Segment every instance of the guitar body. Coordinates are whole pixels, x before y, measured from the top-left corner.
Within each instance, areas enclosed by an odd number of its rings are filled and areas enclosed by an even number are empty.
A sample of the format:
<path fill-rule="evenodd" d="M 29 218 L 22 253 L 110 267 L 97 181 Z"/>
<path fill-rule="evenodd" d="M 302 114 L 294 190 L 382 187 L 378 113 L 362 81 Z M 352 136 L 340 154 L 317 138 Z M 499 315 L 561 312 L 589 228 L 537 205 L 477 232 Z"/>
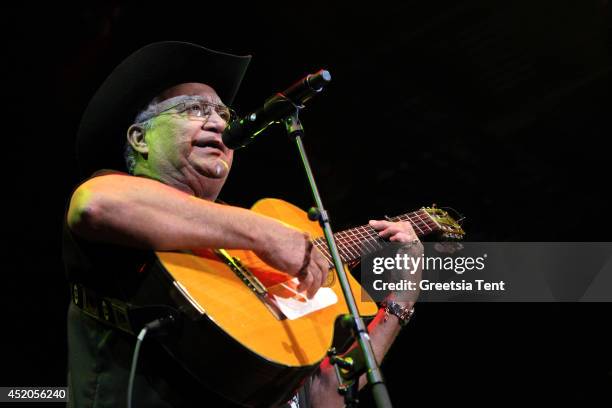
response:
<path fill-rule="evenodd" d="M 157 252 L 157 264 L 149 279 L 158 287 L 156 301 L 171 304 L 187 317 L 173 334 L 161 340 L 167 350 L 189 371 L 197 378 L 225 397 L 241 404 L 252 406 L 272 406 L 287 400 L 305 377 L 314 371 L 325 356 L 334 339 L 334 327 L 337 317 L 348 312 L 335 270 L 331 270 L 327 285 L 337 296 L 337 301 L 329 306 L 293 320 L 285 318 L 279 319 L 228 265 L 226 261 L 210 249 L 190 253 L 174 252 Z M 282 200 L 265 199 L 256 203 L 251 210 L 274 218 L 316 237 L 322 236 L 323 232 L 317 222 L 310 221 L 304 211 Z M 228 250 L 227 253 L 236 258 L 267 288 L 272 288 L 291 280 L 290 276 L 267 265 L 252 252 L 245 250 Z M 371 316 L 377 313 L 377 305 L 363 295 L 361 285 L 347 273 L 361 316 Z"/>

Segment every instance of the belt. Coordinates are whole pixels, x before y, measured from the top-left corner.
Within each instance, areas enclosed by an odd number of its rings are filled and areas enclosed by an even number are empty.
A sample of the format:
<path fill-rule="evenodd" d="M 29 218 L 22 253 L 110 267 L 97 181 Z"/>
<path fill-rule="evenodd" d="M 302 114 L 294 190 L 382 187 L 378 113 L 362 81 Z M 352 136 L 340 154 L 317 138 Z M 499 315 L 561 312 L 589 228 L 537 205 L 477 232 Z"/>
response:
<path fill-rule="evenodd" d="M 71 283 L 71 294 L 72 302 L 87 315 L 102 323 L 132 335 L 136 336 L 145 325 L 154 320 L 171 314 L 177 316 L 179 311 L 167 305 L 136 306 L 124 301 L 114 298 L 102 296 L 98 294 L 94 291 L 79 283 Z"/>
<path fill-rule="evenodd" d="M 132 306 L 118 299 L 100 296 L 95 292 L 79 283 L 71 283 L 72 302 L 87 315 L 97 320 L 127 333 L 135 335 L 134 328 L 130 321 L 130 317 L 128 312 Z"/>

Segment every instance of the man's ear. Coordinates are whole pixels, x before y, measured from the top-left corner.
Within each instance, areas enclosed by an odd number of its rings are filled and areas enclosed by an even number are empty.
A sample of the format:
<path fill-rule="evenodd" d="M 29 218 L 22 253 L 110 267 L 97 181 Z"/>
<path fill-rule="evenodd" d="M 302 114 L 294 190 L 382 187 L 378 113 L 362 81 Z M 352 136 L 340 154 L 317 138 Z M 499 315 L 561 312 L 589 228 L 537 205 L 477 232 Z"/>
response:
<path fill-rule="evenodd" d="M 127 140 L 134 150 L 144 155 L 148 154 L 148 146 L 145 139 L 145 129 L 141 125 L 137 124 L 132 124 L 129 128 L 127 132 Z"/>

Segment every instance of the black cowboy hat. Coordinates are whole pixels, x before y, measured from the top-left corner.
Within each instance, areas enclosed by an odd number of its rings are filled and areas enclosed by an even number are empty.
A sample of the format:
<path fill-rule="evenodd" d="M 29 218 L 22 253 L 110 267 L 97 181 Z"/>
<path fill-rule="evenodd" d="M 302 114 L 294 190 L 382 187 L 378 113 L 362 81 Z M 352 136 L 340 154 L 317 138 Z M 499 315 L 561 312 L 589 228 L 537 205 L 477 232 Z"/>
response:
<path fill-rule="evenodd" d="M 185 42 L 167 41 L 149 44 L 133 53 L 114 69 L 92 98 L 82 117 L 76 140 L 77 161 L 82 175 L 86 176 L 97 170 L 104 169 L 126 170 L 122 152 L 126 141 L 126 131 L 139 111 L 144 108 L 157 95 L 164 90 L 180 83 L 191 82 L 205 83 L 214 88 L 224 104 L 231 104 L 237 92 L 252 56 L 239 56 L 211 50 L 195 44 Z"/>

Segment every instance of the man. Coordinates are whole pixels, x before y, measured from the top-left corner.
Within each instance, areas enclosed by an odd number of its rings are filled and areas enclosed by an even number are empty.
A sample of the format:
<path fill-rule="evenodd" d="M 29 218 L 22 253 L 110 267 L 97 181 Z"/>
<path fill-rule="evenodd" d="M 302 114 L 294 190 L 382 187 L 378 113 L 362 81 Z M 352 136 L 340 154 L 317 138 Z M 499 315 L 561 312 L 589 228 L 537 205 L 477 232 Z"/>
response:
<path fill-rule="evenodd" d="M 77 154 L 85 175 L 102 169 L 78 187 L 72 196 L 67 214 L 64 241 L 65 260 L 69 281 L 78 283 L 96 295 L 128 301 L 140 288 L 146 264 L 153 250 L 185 250 L 203 248 L 239 248 L 252 250 L 266 263 L 299 279 L 298 290 L 312 298 L 325 281 L 328 271 L 328 262 L 310 243 L 307 235 L 275 220 L 241 208 L 215 203 L 232 166 L 233 152 L 222 143 L 221 135 L 232 113 L 226 106 L 233 101 L 250 58 L 215 52 L 193 44 L 176 42 L 163 42 L 149 45 L 130 56 L 110 75 L 93 98 L 83 116 L 77 140 Z M 69 382 L 72 406 L 116 407 L 125 405 L 130 361 L 135 339 L 101 323 L 71 303 L 69 311 Z M 134 387 L 134 405 L 153 407 L 197 406 L 221 406 L 212 393 L 206 392 L 154 342 L 145 343 Z M 343 400 L 336 390 L 338 385 L 333 368 L 326 360 L 305 383 L 309 391 L 300 391 L 299 403 L 315 407 L 342 406 Z M 389 318 L 382 309 L 369 327 L 376 358 L 381 361 L 399 330 L 399 319 L 406 317 L 413 304 L 397 302 Z M 423 249 L 409 224 L 372 220 L 371 225 L 387 240 L 416 244 L 418 252 Z M 127 166 L 121 162 L 121 151 L 126 148 Z"/>

